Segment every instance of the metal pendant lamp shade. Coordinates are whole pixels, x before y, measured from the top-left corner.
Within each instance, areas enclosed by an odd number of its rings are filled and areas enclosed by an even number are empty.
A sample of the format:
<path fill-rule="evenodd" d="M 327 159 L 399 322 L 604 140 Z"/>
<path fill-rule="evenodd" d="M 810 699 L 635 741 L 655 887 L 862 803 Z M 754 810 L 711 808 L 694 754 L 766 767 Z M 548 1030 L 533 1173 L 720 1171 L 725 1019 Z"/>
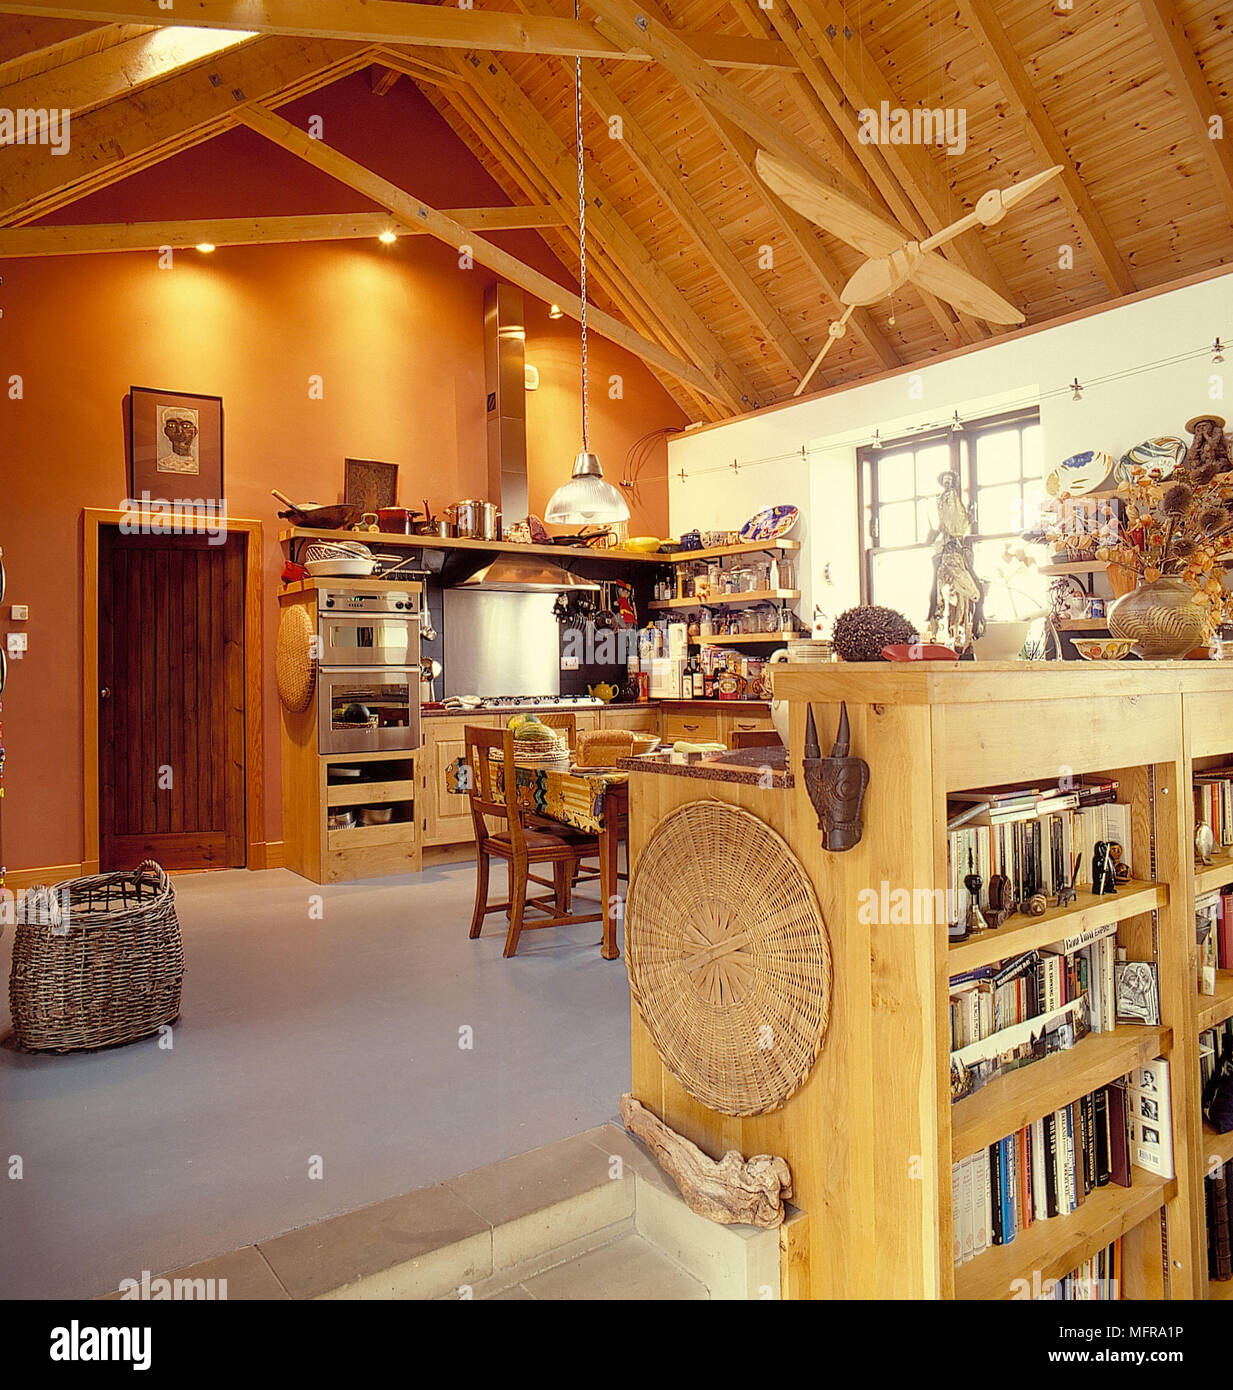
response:
<path fill-rule="evenodd" d="M 616 487 L 604 480 L 598 457 L 585 449 L 576 456 L 571 479 L 554 492 L 548 504 L 544 520 L 552 524 L 595 524 L 627 521 L 630 516 L 628 505 Z"/>
<path fill-rule="evenodd" d="M 582 412 L 582 448 L 575 458 L 571 478 L 551 495 L 545 514 L 545 521 L 551 524 L 607 524 L 629 521 L 629 508 L 619 489 L 604 480 L 599 458 L 590 450 L 588 432 L 586 206 L 582 114 L 581 57 L 575 56 L 575 109 L 580 260 L 581 394 Z M 578 6 L 575 0 L 575 19 L 578 19 Z"/>

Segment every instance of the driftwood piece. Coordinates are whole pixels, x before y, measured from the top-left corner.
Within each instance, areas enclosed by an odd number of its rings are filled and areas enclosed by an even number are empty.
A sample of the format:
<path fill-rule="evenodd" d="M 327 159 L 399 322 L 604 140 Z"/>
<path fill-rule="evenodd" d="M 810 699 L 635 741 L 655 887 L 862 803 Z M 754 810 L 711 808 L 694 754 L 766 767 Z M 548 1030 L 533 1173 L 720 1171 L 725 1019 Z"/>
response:
<path fill-rule="evenodd" d="M 719 1162 L 711 1159 L 695 1145 L 666 1125 L 628 1093 L 620 1101 L 621 1116 L 627 1129 L 647 1144 L 662 1169 L 672 1178 L 690 1210 L 720 1224 L 744 1223 L 764 1228 L 778 1227 L 784 1219 L 784 1200 L 793 1196 L 792 1179 L 786 1159 L 761 1154 L 745 1160 L 737 1150 L 729 1150 Z"/>

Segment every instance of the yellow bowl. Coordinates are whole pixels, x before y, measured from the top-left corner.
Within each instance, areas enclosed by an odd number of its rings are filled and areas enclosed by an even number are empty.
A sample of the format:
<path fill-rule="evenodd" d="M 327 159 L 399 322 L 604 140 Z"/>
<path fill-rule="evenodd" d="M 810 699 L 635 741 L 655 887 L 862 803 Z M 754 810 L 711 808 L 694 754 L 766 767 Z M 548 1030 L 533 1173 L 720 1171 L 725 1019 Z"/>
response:
<path fill-rule="evenodd" d="M 653 553 L 659 551 L 661 542 L 659 538 L 646 536 L 628 538 L 623 545 L 624 549 L 638 553 Z"/>
<path fill-rule="evenodd" d="M 1132 639 L 1111 637 L 1112 638 L 1075 638 L 1073 644 L 1078 655 L 1086 660 L 1120 660 L 1130 654 L 1134 644 Z"/>

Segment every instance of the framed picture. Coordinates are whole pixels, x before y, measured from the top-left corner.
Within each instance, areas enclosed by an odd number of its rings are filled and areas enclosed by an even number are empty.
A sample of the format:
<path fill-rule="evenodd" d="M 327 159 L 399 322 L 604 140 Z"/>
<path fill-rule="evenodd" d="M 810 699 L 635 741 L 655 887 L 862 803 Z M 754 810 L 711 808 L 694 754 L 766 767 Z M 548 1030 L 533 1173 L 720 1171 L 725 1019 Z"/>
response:
<path fill-rule="evenodd" d="M 135 387 L 130 388 L 129 451 L 129 494 L 132 499 L 168 502 L 180 500 L 221 503 L 224 497 L 223 452 L 223 410 L 221 397 Z"/>
<path fill-rule="evenodd" d="M 347 458 L 345 462 L 344 502 L 360 505 L 362 513 L 374 513 L 383 508 L 396 506 L 398 464 Z"/>

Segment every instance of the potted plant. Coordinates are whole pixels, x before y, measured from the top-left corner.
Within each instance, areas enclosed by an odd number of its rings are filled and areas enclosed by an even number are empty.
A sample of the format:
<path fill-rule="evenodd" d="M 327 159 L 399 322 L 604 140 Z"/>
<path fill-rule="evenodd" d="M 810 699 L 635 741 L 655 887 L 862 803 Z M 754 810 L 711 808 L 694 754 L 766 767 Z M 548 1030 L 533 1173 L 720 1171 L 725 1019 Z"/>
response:
<path fill-rule="evenodd" d="M 986 589 L 986 607 L 1002 614 L 1009 612 L 1009 616 L 987 619 L 983 634 L 974 640 L 975 657 L 982 661 L 1008 661 L 1016 659 L 1024 649 L 1032 624 L 1047 615 L 1048 610 L 1040 605 L 1038 598 L 1023 587 L 1023 578 L 1035 569 L 1035 560 L 1023 545 L 1013 548 L 1008 541 Z"/>

